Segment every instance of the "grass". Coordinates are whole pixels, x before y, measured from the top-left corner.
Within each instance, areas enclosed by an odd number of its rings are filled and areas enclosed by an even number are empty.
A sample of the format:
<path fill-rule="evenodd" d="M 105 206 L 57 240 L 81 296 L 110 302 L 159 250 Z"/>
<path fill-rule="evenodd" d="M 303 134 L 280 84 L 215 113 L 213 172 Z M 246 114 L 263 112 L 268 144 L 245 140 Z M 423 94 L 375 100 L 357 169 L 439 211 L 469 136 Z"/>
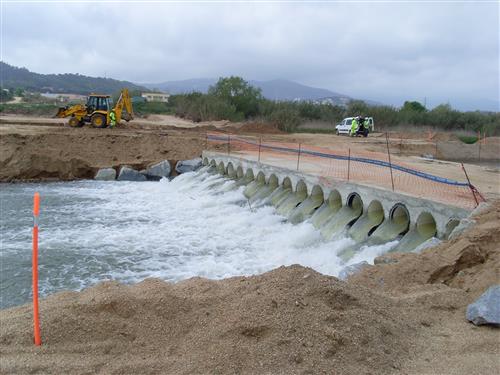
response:
<path fill-rule="evenodd" d="M 458 135 L 458 138 L 464 143 L 469 144 L 473 144 L 477 142 L 478 141 L 478 137 L 476 136 L 462 135 Z"/>

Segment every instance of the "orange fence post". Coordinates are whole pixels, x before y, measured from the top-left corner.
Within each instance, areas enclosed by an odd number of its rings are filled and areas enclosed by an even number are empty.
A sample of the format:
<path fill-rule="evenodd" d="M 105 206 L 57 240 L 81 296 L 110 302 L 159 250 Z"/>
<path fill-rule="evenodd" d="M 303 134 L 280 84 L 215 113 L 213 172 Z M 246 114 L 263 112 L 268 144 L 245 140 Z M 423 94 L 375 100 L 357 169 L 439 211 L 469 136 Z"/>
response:
<path fill-rule="evenodd" d="M 32 259 L 32 277 L 33 299 L 33 312 L 34 334 L 34 342 L 36 346 L 40 346 L 41 342 L 39 316 L 38 291 L 38 222 L 40 206 L 40 199 L 39 194 L 37 191 L 34 195 L 34 200 L 33 215 L 34 219 L 33 234 Z"/>

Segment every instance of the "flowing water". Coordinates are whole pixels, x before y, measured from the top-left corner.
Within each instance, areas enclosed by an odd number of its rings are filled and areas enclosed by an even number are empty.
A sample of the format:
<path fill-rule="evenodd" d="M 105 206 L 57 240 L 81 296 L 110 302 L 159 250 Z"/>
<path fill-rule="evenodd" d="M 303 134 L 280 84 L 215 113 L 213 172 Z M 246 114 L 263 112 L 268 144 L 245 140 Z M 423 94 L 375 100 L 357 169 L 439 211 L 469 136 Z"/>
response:
<path fill-rule="evenodd" d="M 364 247 L 345 265 L 337 255 L 343 249 L 353 244 L 353 240 L 341 234 L 327 242 L 309 221 L 293 225 L 277 214 L 274 206 L 250 206 L 243 194 L 244 187 L 216 175 L 199 172 L 184 174 L 170 181 L 150 182 L 110 182 L 88 181 L 29 184 L 0 184 L 1 196 L 0 307 L 4 308 L 28 302 L 31 297 L 31 255 L 32 197 L 36 190 L 41 196 L 39 272 L 41 296 L 66 289 L 79 290 L 103 280 L 114 279 L 123 282 L 136 282 L 148 277 L 157 277 L 165 280 L 176 281 L 196 276 L 218 279 L 232 276 L 258 274 L 280 266 L 298 263 L 328 275 L 337 275 L 347 265 L 363 261 L 372 262 L 374 258 L 397 245 L 397 240 L 383 245 Z"/>

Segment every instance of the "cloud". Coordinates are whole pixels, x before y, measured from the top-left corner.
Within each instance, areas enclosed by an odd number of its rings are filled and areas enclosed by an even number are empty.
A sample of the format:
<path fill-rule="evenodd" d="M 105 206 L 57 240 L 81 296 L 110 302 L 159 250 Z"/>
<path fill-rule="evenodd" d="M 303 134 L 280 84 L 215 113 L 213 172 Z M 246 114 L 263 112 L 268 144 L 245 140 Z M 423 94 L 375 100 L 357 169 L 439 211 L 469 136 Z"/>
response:
<path fill-rule="evenodd" d="M 499 4 L 389 3 L 351 3 L 306 4 L 246 3 L 232 4 L 210 3 L 134 3 L 130 4 L 62 3 L 24 4 L 4 3 L 2 33 L 3 61 L 43 73 L 70 72 L 142 82 L 153 82 L 200 77 L 215 77 L 233 74 L 259 80 L 285 78 L 355 96 L 396 103 L 409 98 L 457 102 L 485 98 L 499 102 Z"/>

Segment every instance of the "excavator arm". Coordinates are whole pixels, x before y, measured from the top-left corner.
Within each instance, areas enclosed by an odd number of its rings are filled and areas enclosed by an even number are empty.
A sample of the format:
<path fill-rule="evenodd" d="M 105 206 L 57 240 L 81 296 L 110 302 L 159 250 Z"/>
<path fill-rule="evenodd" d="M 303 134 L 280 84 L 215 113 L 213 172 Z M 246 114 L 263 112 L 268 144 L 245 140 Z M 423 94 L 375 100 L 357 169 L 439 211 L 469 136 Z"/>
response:
<path fill-rule="evenodd" d="M 129 93 L 128 89 L 123 89 L 117 102 L 113 109 L 115 112 L 116 118 L 116 122 L 119 124 L 123 114 L 123 109 L 125 109 L 126 115 L 122 117 L 127 121 L 132 120 L 134 116 L 133 111 L 132 102 Z"/>

